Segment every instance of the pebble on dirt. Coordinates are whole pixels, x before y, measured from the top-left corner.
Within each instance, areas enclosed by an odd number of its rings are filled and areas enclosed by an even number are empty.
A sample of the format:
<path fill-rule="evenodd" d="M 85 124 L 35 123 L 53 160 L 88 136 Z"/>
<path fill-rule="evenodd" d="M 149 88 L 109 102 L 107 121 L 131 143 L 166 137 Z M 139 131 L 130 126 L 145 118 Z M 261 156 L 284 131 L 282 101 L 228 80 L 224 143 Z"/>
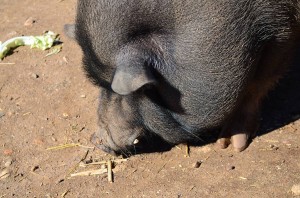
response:
<path fill-rule="evenodd" d="M 64 115 L 62 115 L 64 119 L 65 119 L 69 118 L 69 114 L 65 113 L 62 114 Z"/>
<path fill-rule="evenodd" d="M 277 146 L 272 144 L 271 146 L 270 144 L 270 148 L 273 150 L 278 150 L 280 148 Z"/>
<path fill-rule="evenodd" d="M 296 196 L 300 196 L 300 184 L 296 184 L 298 185 L 293 185 L 291 190 L 294 195 Z"/>
<path fill-rule="evenodd" d="M 34 17 L 30 17 L 24 22 L 24 26 L 30 27 L 33 26 L 34 23 L 36 23 L 36 19 L 32 18 Z"/>
<path fill-rule="evenodd" d="M 4 155 L 12 155 L 13 151 L 12 149 L 4 149 L 3 152 Z"/>
<path fill-rule="evenodd" d="M 67 63 L 69 62 L 67 57 L 65 56 L 64 55 L 63 60 L 66 64 Z"/>
<path fill-rule="evenodd" d="M 34 73 L 32 73 L 30 74 L 32 78 L 36 79 L 39 78 L 39 75 Z"/>
<path fill-rule="evenodd" d="M 229 165 L 226 166 L 226 170 L 231 171 L 229 170 L 234 170 L 235 168 L 235 166 L 229 164 Z"/>
<path fill-rule="evenodd" d="M 4 165 L 4 166 L 8 168 L 10 165 L 11 167 L 12 162 L 13 162 L 12 158 L 8 158 Z"/>
<path fill-rule="evenodd" d="M 198 161 L 192 166 L 195 168 L 199 168 L 201 166 L 202 162 L 203 161 Z"/>

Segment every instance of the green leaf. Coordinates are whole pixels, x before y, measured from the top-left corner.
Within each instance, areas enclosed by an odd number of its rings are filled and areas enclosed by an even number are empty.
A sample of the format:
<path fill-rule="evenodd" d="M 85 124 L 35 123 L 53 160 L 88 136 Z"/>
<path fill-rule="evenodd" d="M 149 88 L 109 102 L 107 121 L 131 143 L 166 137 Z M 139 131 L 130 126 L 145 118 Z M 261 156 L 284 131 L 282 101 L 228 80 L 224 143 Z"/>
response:
<path fill-rule="evenodd" d="M 17 37 L 10 39 L 3 43 L 0 42 L 0 59 L 2 59 L 12 50 L 20 46 L 29 46 L 32 48 L 37 48 L 43 50 L 45 50 L 50 48 L 53 46 L 54 42 L 59 41 L 58 36 L 59 35 L 53 32 L 49 31 L 44 34 L 40 36 L 27 36 Z"/>

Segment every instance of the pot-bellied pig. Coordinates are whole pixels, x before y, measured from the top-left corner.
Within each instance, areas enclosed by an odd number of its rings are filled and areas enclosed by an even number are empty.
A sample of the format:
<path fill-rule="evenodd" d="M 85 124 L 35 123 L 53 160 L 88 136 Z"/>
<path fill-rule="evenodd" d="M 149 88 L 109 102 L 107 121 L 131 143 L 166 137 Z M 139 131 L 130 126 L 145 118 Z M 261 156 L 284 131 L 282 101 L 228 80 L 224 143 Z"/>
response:
<path fill-rule="evenodd" d="M 244 151 L 257 129 L 261 100 L 284 73 L 294 53 L 297 42 L 298 20 L 298 1 L 290 0 L 218 0 L 214 1 L 204 0 L 80 0 L 78 4 L 76 24 L 69 29 L 74 30 L 75 38 L 81 47 L 84 55 L 83 62 L 87 75 L 100 88 L 100 102 L 98 111 L 99 121 L 99 129 L 91 140 L 100 148 L 107 152 L 115 154 L 128 151 L 136 146 L 141 138 L 150 138 L 153 133 L 172 144 L 201 141 L 201 136 L 221 127 L 218 143 L 222 149 L 231 144 L 236 151 Z"/>

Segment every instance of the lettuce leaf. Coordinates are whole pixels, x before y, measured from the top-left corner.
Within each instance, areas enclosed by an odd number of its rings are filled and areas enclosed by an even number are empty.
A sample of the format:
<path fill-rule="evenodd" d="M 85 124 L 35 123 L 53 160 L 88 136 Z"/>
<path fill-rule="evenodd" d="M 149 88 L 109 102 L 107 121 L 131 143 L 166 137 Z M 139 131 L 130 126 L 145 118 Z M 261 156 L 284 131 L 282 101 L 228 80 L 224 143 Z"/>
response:
<path fill-rule="evenodd" d="M 43 50 L 45 50 L 50 48 L 53 46 L 54 42 L 59 41 L 58 36 L 59 35 L 53 32 L 49 31 L 44 34 L 40 36 L 27 36 L 15 37 L 6 41 L 2 44 L 0 41 L 0 59 L 3 59 L 10 51 L 11 50 L 16 48 L 20 46 L 29 46 L 32 48 L 37 48 Z"/>

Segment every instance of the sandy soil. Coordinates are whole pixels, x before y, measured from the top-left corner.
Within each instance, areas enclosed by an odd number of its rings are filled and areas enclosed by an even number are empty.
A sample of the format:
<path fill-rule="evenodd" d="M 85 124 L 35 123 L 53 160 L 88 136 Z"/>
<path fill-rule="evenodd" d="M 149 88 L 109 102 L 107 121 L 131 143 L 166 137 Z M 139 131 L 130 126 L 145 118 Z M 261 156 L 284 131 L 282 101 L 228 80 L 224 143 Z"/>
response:
<path fill-rule="evenodd" d="M 70 174 L 91 169 L 96 169 L 100 166 L 86 168 L 78 167 L 79 162 L 99 161 L 113 158 L 99 150 L 85 147 L 75 147 L 58 150 L 46 150 L 47 148 L 68 143 L 78 143 L 83 146 L 94 147 L 89 141 L 90 136 L 96 129 L 97 87 L 93 86 L 85 77 L 81 67 L 81 52 L 76 43 L 63 35 L 63 25 L 74 21 L 76 4 L 75 0 L 55 0 L 51 1 L 37 0 L 1 0 L 0 9 L 0 40 L 4 41 L 9 38 L 20 35 L 40 35 L 45 30 L 51 30 L 61 34 L 63 49 L 59 54 L 46 57 L 47 52 L 26 47 L 18 48 L 0 63 L 0 198 L 13 197 L 172 197 L 252 197 L 296 197 L 300 197 L 300 104 L 299 84 L 300 74 L 298 65 L 294 66 L 289 75 L 278 88 L 266 99 L 262 122 L 262 126 L 257 136 L 247 150 L 238 154 L 229 149 L 219 150 L 209 141 L 203 146 L 190 148 L 190 157 L 185 156 L 185 146 L 179 146 L 167 151 L 131 156 L 128 161 L 116 164 L 114 170 L 114 183 L 108 183 L 106 175 L 70 177 Z M 31 16 L 36 20 L 32 25 L 24 26 L 24 22 Z M 199 168 L 194 168 L 196 161 L 202 162 Z"/>

